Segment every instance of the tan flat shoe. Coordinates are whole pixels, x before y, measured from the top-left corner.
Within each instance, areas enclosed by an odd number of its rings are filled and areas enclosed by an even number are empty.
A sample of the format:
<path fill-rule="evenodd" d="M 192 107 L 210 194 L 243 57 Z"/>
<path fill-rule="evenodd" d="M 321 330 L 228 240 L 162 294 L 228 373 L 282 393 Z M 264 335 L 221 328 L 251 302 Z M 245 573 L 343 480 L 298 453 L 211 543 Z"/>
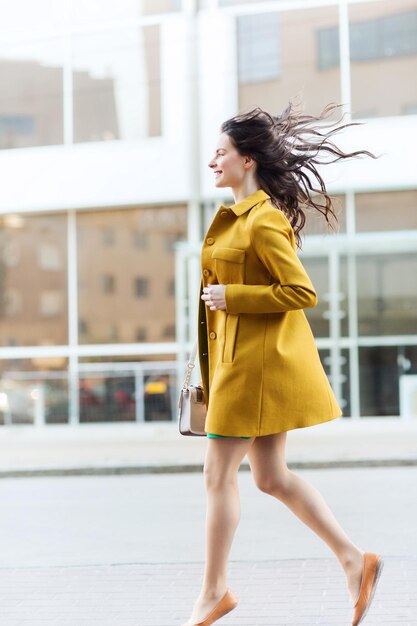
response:
<path fill-rule="evenodd" d="M 380 555 L 372 552 L 365 552 L 361 583 L 358 598 L 354 606 L 354 614 L 352 622 L 352 626 L 357 626 L 364 618 L 370 606 L 373 599 L 378 581 L 383 568 L 384 562 Z"/>
<path fill-rule="evenodd" d="M 225 594 L 209 615 L 203 621 L 196 624 L 192 624 L 188 622 L 181 626 L 209 626 L 229 612 L 234 609 L 237 605 L 239 601 L 229 587 Z"/>

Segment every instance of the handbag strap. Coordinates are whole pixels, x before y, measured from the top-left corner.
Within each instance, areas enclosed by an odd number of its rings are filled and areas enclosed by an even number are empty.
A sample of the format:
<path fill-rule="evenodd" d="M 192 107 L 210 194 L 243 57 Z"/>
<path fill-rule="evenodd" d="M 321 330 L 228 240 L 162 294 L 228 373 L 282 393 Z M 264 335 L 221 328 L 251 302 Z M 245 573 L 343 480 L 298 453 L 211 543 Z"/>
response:
<path fill-rule="evenodd" d="M 195 359 L 197 351 L 197 341 L 196 341 L 191 352 L 188 363 L 187 364 L 187 370 L 183 386 L 183 389 L 188 389 L 190 382 L 192 371 L 192 370 L 195 366 Z"/>

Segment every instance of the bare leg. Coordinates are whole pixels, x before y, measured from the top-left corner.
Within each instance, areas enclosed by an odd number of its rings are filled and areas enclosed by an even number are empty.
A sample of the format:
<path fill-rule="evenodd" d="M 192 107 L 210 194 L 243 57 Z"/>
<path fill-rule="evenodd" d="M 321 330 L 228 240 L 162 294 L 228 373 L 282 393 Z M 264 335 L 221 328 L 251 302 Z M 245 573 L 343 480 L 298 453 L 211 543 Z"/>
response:
<path fill-rule="evenodd" d="M 305 480 L 288 469 L 285 458 L 286 432 L 256 438 L 248 453 L 248 458 L 255 481 L 260 490 L 274 496 L 280 500 L 319 536 L 323 539 L 338 558 L 345 572 L 352 603 L 356 601 L 359 592 L 363 562 L 363 551 L 352 542 L 338 522 L 320 492 L 312 485 Z"/>
<path fill-rule="evenodd" d="M 238 487 L 238 470 L 241 463 L 255 439 L 216 439 L 208 438 L 204 472 L 207 497 L 205 564 L 202 587 L 200 594 L 196 601 L 191 615 L 187 623 L 194 624 L 204 620 L 225 593 L 228 587 L 227 580 L 228 558 L 235 532 L 240 519 L 240 501 Z"/>

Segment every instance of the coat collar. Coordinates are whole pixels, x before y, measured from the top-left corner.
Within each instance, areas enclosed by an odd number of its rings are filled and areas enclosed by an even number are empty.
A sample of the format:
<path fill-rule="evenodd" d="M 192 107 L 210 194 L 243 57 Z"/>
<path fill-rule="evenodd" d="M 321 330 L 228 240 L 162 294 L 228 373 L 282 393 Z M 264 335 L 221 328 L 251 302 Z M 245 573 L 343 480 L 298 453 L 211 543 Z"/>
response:
<path fill-rule="evenodd" d="M 270 197 L 263 189 L 259 189 L 248 196 L 240 202 L 229 207 L 224 206 L 226 205 L 221 205 L 220 208 L 228 208 L 234 212 L 237 216 L 241 215 L 263 200 L 269 199 Z"/>

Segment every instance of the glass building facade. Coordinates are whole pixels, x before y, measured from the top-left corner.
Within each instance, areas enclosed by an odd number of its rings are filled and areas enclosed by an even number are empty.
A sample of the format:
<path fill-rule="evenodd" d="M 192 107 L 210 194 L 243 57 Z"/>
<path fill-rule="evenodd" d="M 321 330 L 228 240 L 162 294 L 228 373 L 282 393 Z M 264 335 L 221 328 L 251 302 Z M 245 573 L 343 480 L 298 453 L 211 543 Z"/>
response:
<path fill-rule="evenodd" d="M 186 355 L 195 340 L 199 242 L 218 205 L 234 201 L 225 190 L 215 190 L 207 168 L 220 122 L 234 113 L 259 106 L 277 115 L 294 95 L 301 95 L 306 112 L 317 114 L 330 102 L 342 102 L 347 119 L 359 120 L 405 152 L 417 133 L 417 1 L 270 2 L 266 13 L 254 2 L 240 0 L 81 2 L 54 3 L 17 0 L 11 9 L 0 2 L 0 81 L 9 86 L 0 93 L 0 163 L 6 182 L 0 205 L 0 424 L 25 424 L 176 420 L 176 401 Z M 347 178 L 327 181 L 340 220 L 337 234 L 326 234 L 322 219 L 308 219 L 301 257 L 318 292 L 319 305 L 307 312 L 323 362 L 346 418 L 417 415 L 417 248 L 417 170 L 398 161 L 396 169 L 367 159 Z M 369 147 L 360 133 L 352 139 L 354 149 Z"/>

